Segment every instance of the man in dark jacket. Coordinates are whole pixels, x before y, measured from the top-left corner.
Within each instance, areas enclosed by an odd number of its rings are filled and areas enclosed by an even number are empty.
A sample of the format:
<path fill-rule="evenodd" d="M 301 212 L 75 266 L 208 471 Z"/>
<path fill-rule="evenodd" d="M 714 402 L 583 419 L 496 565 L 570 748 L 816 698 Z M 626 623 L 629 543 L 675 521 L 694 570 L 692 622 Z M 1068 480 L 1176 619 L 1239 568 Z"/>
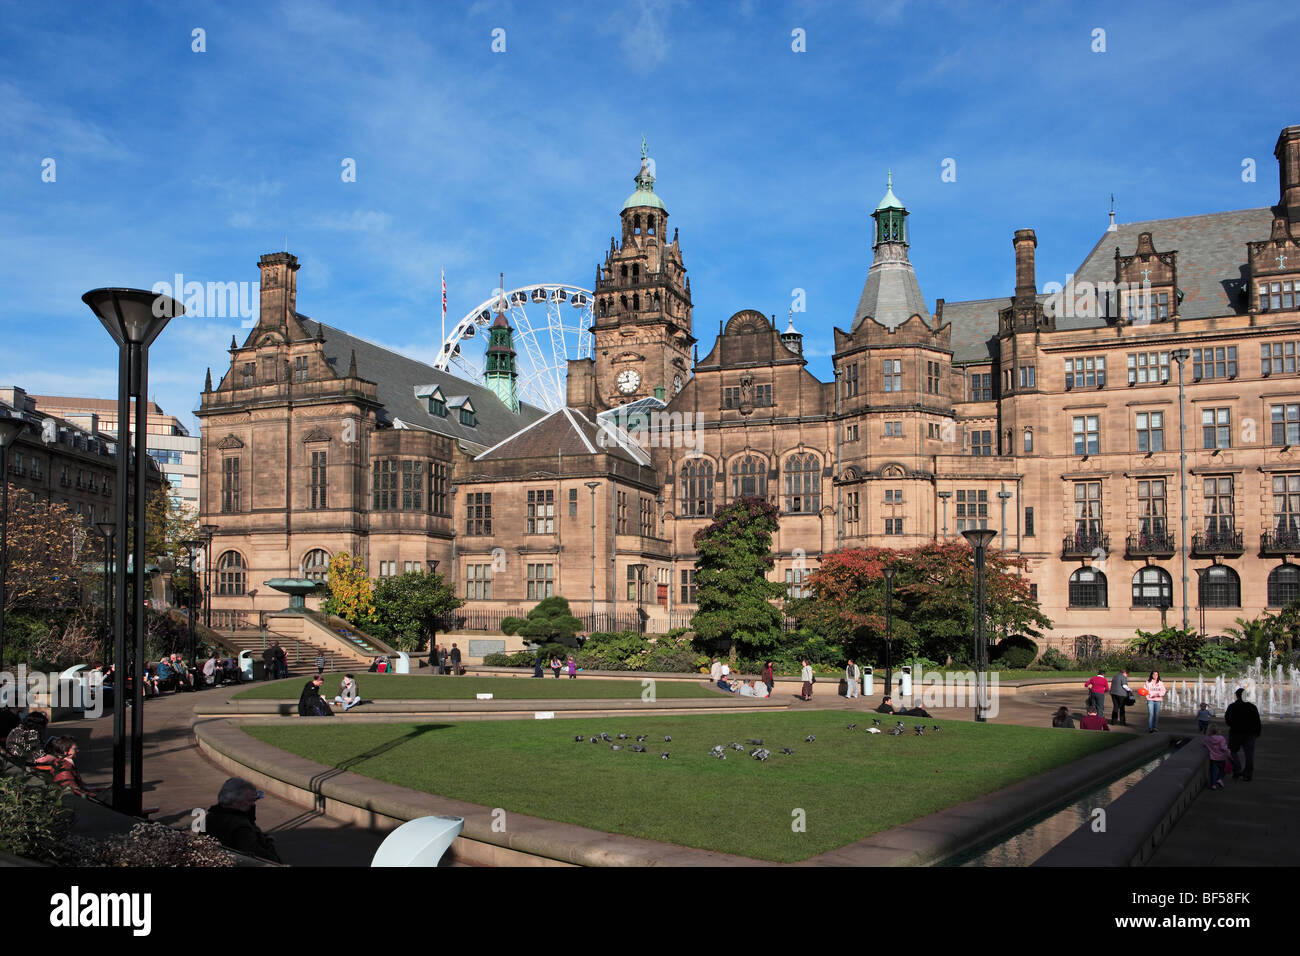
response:
<path fill-rule="evenodd" d="M 456 643 L 453 642 L 450 654 L 451 667 L 453 675 L 458 675 L 462 673 L 461 664 L 461 652 Z"/>
<path fill-rule="evenodd" d="M 299 716 L 307 717 L 318 716 L 333 716 L 333 711 L 322 697 L 320 692 L 324 677 L 318 673 L 314 678 L 306 683 L 300 696 L 298 708 Z"/>
<path fill-rule="evenodd" d="M 251 783 L 240 778 L 229 778 L 223 786 L 218 797 L 218 804 L 208 810 L 205 821 L 206 833 L 216 838 L 227 848 L 276 863 L 282 862 L 275 848 L 273 839 L 258 828 L 255 822 L 255 804 L 262 795 Z"/>
<path fill-rule="evenodd" d="M 278 675 L 276 671 L 276 657 L 274 645 L 266 647 L 262 655 L 262 659 L 264 666 L 264 680 L 274 680 Z"/>
<path fill-rule="evenodd" d="M 885 714 L 894 714 L 895 710 L 892 704 L 892 699 L 890 695 L 885 695 L 880 704 L 875 708 L 875 712 Z"/>
<path fill-rule="evenodd" d="M 1239 688 L 1235 693 L 1236 701 L 1226 709 L 1224 717 L 1229 729 L 1228 746 L 1232 756 L 1235 769 L 1233 778 L 1248 781 L 1253 779 L 1255 743 L 1262 732 L 1261 718 L 1257 707 L 1251 703 L 1243 700 L 1244 688 Z M 1245 763 L 1244 770 L 1238 756 L 1238 751 L 1242 748 L 1245 752 Z"/>

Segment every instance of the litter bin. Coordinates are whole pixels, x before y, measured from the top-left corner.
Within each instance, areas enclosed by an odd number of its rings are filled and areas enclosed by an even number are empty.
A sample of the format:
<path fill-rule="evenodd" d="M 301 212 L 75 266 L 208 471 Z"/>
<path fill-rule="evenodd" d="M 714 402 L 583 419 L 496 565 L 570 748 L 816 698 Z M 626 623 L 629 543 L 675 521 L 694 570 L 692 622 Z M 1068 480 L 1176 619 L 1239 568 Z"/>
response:
<path fill-rule="evenodd" d="M 255 675 L 256 673 L 256 665 L 262 663 L 255 659 L 251 650 L 244 650 L 240 652 L 238 659 L 239 668 L 241 672 L 242 679 L 250 681 L 258 679 Z"/>
<path fill-rule="evenodd" d="M 405 652 L 398 652 L 393 672 L 397 674 L 410 674 L 410 660 L 409 655 Z"/>
<path fill-rule="evenodd" d="M 863 694 L 866 698 L 873 698 L 875 693 L 874 686 L 874 673 L 872 667 L 867 666 L 862 668 Z"/>
<path fill-rule="evenodd" d="M 912 668 L 909 666 L 904 666 L 900 668 L 899 687 L 899 697 L 912 697 Z"/>

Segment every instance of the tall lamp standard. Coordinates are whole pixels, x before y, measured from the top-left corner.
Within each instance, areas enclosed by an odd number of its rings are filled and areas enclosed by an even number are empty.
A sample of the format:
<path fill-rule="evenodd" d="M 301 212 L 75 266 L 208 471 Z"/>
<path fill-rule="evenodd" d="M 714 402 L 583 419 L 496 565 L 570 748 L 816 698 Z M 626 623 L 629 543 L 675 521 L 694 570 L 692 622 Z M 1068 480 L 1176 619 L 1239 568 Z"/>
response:
<path fill-rule="evenodd" d="M 203 587 L 203 603 L 204 623 L 205 627 L 211 627 L 211 603 L 212 543 L 215 533 L 219 530 L 219 526 L 214 524 L 206 524 L 200 526 L 204 542 Z"/>
<path fill-rule="evenodd" d="M 1180 545 L 1182 588 L 1182 628 L 1185 633 L 1189 627 L 1187 525 L 1187 477 L 1184 410 L 1185 393 L 1184 380 L 1184 361 L 1191 356 L 1189 349 L 1175 349 L 1170 354 L 1178 365 L 1179 410 L 1180 493 L 1180 517 L 1181 528 Z"/>
<path fill-rule="evenodd" d="M 195 559 L 196 553 L 203 545 L 202 539 L 185 539 L 180 544 L 185 548 L 188 560 L 188 579 L 189 583 L 188 606 L 188 638 L 191 661 L 191 666 L 196 666 L 196 633 L 195 610 L 196 586 Z"/>
<path fill-rule="evenodd" d="M 148 349 L 172 317 L 184 314 L 184 307 L 172 298 L 144 290 L 105 288 L 89 291 L 81 297 L 119 346 L 119 368 L 116 505 L 115 607 L 114 611 L 115 669 L 120 681 L 126 680 L 128 534 L 134 529 L 131 541 L 132 579 L 131 608 L 134 625 L 131 752 L 131 786 L 127 788 L 126 775 L 125 705 L 119 704 L 114 708 L 112 779 L 112 802 L 115 810 L 137 816 L 141 814 L 143 783 L 143 704 L 145 609 L 145 536 L 148 468 L 147 419 Z M 129 413 L 133 399 L 135 410 L 135 449 L 132 457 Z M 130 466 L 134 456 L 136 481 L 132 492 Z"/>
<path fill-rule="evenodd" d="M 589 481 L 584 485 L 590 489 L 591 497 L 591 532 L 592 536 L 591 549 L 592 554 L 591 563 L 590 598 L 590 617 L 589 630 L 595 630 L 596 571 L 596 490 L 601 484 L 597 481 Z"/>
<path fill-rule="evenodd" d="M 102 655 L 105 661 L 112 657 L 113 633 L 111 620 L 112 610 L 112 603 L 111 599 L 113 574 L 112 567 L 113 542 L 116 535 L 116 524 L 112 521 L 102 521 L 95 524 L 96 531 L 104 538 L 104 574 L 103 579 L 104 633 Z"/>
<path fill-rule="evenodd" d="M 942 500 L 943 522 L 942 531 L 943 539 L 947 541 L 948 533 L 948 502 L 952 495 L 952 491 L 938 491 L 937 496 Z"/>
<path fill-rule="evenodd" d="M 982 527 L 961 532 L 974 549 L 975 565 L 975 613 L 974 624 L 976 687 L 975 720 L 981 722 L 986 721 L 987 649 L 985 630 L 986 602 L 985 560 L 987 547 L 998 534 L 993 530 Z"/>
<path fill-rule="evenodd" d="M 6 415 L 0 418 L 0 485 L 4 486 L 0 494 L 0 670 L 3 670 L 5 636 L 4 625 L 4 604 L 6 599 L 8 554 L 7 546 L 8 508 L 8 450 L 26 428 L 26 422 L 22 417 Z"/>
<path fill-rule="evenodd" d="M 887 696 L 892 694 L 892 580 L 895 570 L 891 567 L 886 567 L 883 572 L 886 588 L 886 671 L 885 692 Z"/>

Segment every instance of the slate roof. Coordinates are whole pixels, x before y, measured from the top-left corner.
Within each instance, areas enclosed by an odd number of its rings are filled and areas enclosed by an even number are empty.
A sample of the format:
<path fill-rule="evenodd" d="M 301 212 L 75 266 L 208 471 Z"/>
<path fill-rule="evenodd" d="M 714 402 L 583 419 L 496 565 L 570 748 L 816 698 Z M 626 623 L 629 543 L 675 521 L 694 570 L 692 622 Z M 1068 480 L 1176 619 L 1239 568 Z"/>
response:
<path fill-rule="evenodd" d="M 392 425 L 398 420 L 405 426 L 434 432 L 474 446 L 486 448 L 502 441 L 545 414 L 544 410 L 521 402 L 519 415 L 514 414 L 486 387 L 433 367 L 299 314 L 298 319 L 307 333 L 313 336 L 324 334 L 324 355 L 338 374 L 347 373 L 351 355 L 355 349 L 358 376 L 376 384 L 378 397 L 384 408 L 380 415 L 381 424 Z M 427 402 L 416 396 L 417 390 L 428 394 L 432 385 L 439 386 L 451 409 L 454 398 L 469 397 L 476 414 L 476 426 L 462 425 L 454 412 L 444 417 L 429 413 Z"/>
<path fill-rule="evenodd" d="M 867 316 L 884 326 L 892 330 L 916 313 L 929 324 L 930 314 L 911 265 L 904 254 L 901 258 L 883 257 L 878 253 L 869 270 L 851 328 L 854 332 Z M 880 244 L 879 250 L 890 244 Z"/>
<path fill-rule="evenodd" d="M 1074 274 L 1076 282 L 1104 283 L 1114 280 L 1114 249 L 1118 245 L 1122 256 L 1133 255 L 1141 232 L 1150 232 L 1158 252 L 1177 251 L 1178 283 L 1185 295 L 1179 310 L 1188 319 L 1241 313 L 1247 308 L 1244 281 L 1247 243 L 1269 237 L 1274 212 L 1268 207 L 1261 208 L 1122 224 L 1113 232 L 1105 231 Z M 1011 305 L 1011 296 L 997 298 L 944 303 L 943 314 L 944 323 L 951 323 L 954 361 L 958 363 L 986 361 L 993 357 L 990 345 L 997 335 L 998 311 Z M 1060 331 L 1105 326 L 1104 318 L 1063 316 L 1055 324 Z M 1039 294 L 1038 301 L 1046 304 L 1049 297 Z"/>
<path fill-rule="evenodd" d="M 606 453 L 633 463 L 646 466 L 651 464 L 650 457 L 627 439 L 623 432 L 606 422 L 594 423 L 580 410 L 566 407 L 548 413 L 477 456 L 475 461 L 552 457 L 562 455 L 568 457 L 594 455 Z"/>

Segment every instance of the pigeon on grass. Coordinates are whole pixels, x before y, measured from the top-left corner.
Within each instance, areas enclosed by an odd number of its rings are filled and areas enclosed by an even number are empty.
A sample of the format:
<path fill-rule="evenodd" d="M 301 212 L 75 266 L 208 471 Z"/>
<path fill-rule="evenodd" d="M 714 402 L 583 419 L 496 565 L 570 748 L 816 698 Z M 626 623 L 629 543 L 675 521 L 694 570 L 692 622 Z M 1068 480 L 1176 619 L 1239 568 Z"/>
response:
<path fill-rule="evenodd" d="M 795 751 L 787 747 L 781 749 L 781 753 L 785 755 L 794 755 Z"/>
<path fill-rule="evenodd" d="M 815 735 L 809 735 L 805 738 L 805 742 L 813 742 L 817 739 Z"/>

